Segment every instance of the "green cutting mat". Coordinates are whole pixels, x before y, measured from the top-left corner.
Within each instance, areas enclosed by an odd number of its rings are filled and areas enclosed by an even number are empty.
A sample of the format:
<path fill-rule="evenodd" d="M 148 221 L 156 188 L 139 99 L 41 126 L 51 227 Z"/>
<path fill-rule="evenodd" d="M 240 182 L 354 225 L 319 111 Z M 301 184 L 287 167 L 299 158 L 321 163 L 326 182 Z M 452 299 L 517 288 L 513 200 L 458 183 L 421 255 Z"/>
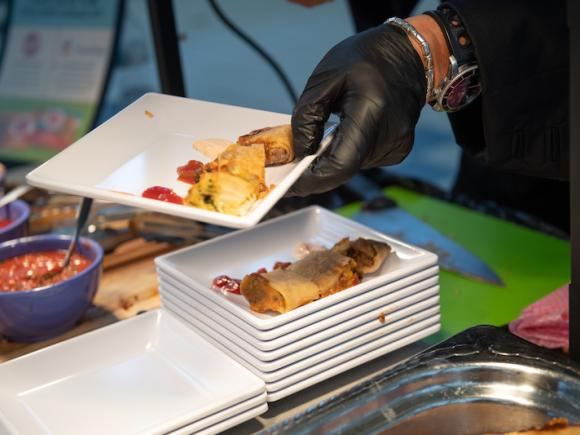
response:
<path fill-rule="evenodd" d="M 518 316 L 524 307 L 569 281 L 570 271 L 570 252 L 569 243 L 517 225 L 490 217 L 471 210 L 434 199 L 400 188 L 389 188 L 384 191 L 404 209 L 470 250 L 492 267 L 505 283 L 505 288 L 475 281 L 444 270 L 440 271 L 440 281 L 442 329 L 438 336 L 431 337 L 429 341 L 436 342 L 455 334 L 471 326 L 479 324 L 504 325 Z M 360 209 L 360 204 L 352 204 L 338 210 L 341 214 L 350 217 Z"/>

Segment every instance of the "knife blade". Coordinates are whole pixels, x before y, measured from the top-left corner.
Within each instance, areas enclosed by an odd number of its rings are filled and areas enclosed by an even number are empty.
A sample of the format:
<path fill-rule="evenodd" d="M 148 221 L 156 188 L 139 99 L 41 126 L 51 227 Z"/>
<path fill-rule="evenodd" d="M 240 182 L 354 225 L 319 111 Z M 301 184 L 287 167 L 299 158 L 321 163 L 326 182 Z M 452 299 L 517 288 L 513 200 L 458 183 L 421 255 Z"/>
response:
<path fill-rule="evenodd" d="M 381 196 L 366 202 L 362 210 L 353 216 L 352 219 L 407 243 L 417 246 L 437 254 L 439 258 L 439 263 L 442 268 L 468 278 L 474 279 L 499 286 L 504 286 L 504 282 L 493 269 L 477 256 L 458 243 L 450 239 L 431 226 L 398 207 L 395 201 L 385 196 Z"/>

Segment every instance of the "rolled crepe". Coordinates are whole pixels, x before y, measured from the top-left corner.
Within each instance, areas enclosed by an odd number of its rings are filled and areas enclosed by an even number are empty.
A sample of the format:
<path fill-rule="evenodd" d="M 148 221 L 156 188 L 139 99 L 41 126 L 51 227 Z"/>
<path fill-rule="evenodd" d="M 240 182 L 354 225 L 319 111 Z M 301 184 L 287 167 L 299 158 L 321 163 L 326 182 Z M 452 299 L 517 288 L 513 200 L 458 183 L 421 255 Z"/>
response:
<path fill-rule="evenodd" d="M 308 279 L 292 271 L 282 269 L 278 269 L 271 272 L 265 273 L 253 273 L 245 276 L 242 281 L 240 287 L 242 295 L 249 301 L 251 310 L 261 313 L 269 311 L 274 311 L 280 313 L 284 313 L 319 298 L 319 290 L 318 286 Z"/>
<path fill-rule="evenodd" d="M 372 273 L 378 270 L 393 249 L 386 243 L 370 239 L 359 238 L 352 242 L 348 238 L 344 238 L 335 245 L 331 250 L 342 255 L 352 258 L 356 263 L 355 271 L 361 275 Z"/>
<path fill-rule="evenodd" d="M 266 160 L 266 166 L 279 165 L 289 163 L 294 160 L 295 155 L 293 145 L 291 126 L 288 124 L 255 130 L 245 135 L 239 136 L 237 143 L 243 146 L 248 146 L 254 144 L 263 144 L 265 148 Z"/>
<path fill-rule="evenodd" d="M 355 264 L 353 260 L 347 257 L 331 251 L 327 251 L 312 252 L 302 259 L 289 266 L 288 270 L 296 273 L 316 284 L 319 289 L 320 297 L 324 297 L 342 290 L 353 285 L 353 281 L 355 277 L 353 271 Z"/>

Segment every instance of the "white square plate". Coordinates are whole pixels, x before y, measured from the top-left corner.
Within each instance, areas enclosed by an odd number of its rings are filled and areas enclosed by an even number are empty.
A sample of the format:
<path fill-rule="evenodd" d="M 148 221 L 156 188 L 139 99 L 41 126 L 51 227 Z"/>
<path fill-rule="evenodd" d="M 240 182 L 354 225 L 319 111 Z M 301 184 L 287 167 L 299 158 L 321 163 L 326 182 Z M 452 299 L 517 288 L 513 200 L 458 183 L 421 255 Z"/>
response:
<path fill-rule="evenodd" d="M 289 115 L 152 93 L 143 96 L 110 119 L 29 174 L 26 179 L 32 185 L 62 192 L 106 200 L 233 228 L 243 228 L 252 226 L 259 222 L 310 164 L 316 156 L 308 156 L 301 160 L 285 165 L 266 168 L 266 185 L 274 184 L 275 188 L 264 198 L 256 202 L 245 216 L 234 216 L 193 207 L 169 203 L 141 197 L 142 192 L 147 188 L 157 185 L 171 188 L 182 197 L 188 192 L 189 184 L 177 180 L 176 168 L 191 160 L 208 161 L 209 159 L 191 146 L 195 140 L 221 138 L 235 142 L 239 136 L 258 128 L 290 123 Z M 327 135 L 322 144 L 321 150 L 329 140 Z"/>
<path fill-rule="evenodd" d="M 253 228 L 235 232 L 156 258 L 156 264 L 166 273 L 187 284 L 191 291 L 196 291 L 213 300 L 257 329 L 268 330 L 303 318 L 309 314 L 359 295 L 367 291 L 401 279 L 437 264 L 437 255 L 404 243 L 320 207 L 313 206 L 267 221 Z M 263 267 L 270 269 L 276 261 L 295 261 L 292 253 L 297 243 L 308 242 L 330 247 L 344 237 L 356 238 L 364 237 L 386 242 L 393 248 L 393 252 L 378 271 L 365 277 L 360 284 L 305 305 L 283 314 L 259 314 L 250 310 L 249 305 L 243 296 L 231 294 L 226 295 L 211 288 L 211 283 L 216 276 L 225 274 L 238 279 Z"/>
<path fill-rule="evenodd" d="M 290 395 L 300 391 L 310 386 L 323 381 L 381 356 L 389 353 L 427 337 L 439 331 L 440 325 L 438 322 L 424 329 L 406 336 L 394 342 L 385 345 L 381 345 L 370 351 L 365 351 L 353 353 L 348 360 L 329 369 L 318 373 L 279 390 L 271 391 L 267 391 L 268 402 L 273 402 L 284 398 Z"/>
<path fill-rule="evenodd" d="M 49 347 L 0 365 L 0 428 L 4 427 L 8 433 L 32 434 L 78 434 L 81 427 L 84 434 L 122 433 L 127 434 L 155 434 L 168 432 L 255 397 L 265 391 L 264 383 L 249 371 L 225 355 L 167 312 L 157 310 L 100 329 Z"/>
<path fill-rule="evenodd" d="M 427 318 L 359 346 L 347 351 L 341 351 L 340 346 L 336 347 L 334 356 L 274 382 L 265 381 L 269 402 L 279 399 L 349 369 L 354 367 L 432 334 L 440 330 L 440 314 L 434 314 Z M 263 377 L 269 374 L 258 371 L 228 347 L 217 340 L 214 332 L 206 328 L 204 324 L 195 319 L 176 306 L 170 306 L 166 305 L 166 309 L 170 309 L 175 315 L 188 324 L 211 343 L 254 372 L 256 376 Z M 285 391 L 285 395 L 272 396 L 273 393 Z M 300 386 L 296 389 L 292 389 L 291 386 Z"/>
<path fill-rule="evenodd" d="M 266 351 L 273 350 L 287 345 L 310 334 L 321 325 L 332 326 L 340 319 L 345 320 L 362 313 L 361 306 L 370 301 L 374 301 L 378 298 L 385 296 L 392 301 L 411 294 L 429 286 L 425 283 L 435 285 L 438 281 L 438 266 L 433 266 L 389 284 L 365 292 L 350 299 L 344 300 L 306 315 L 299 319 L 270 330 L 260 330 L 233 313 L 223 308 L 224 303 L 222 299 L 215 300 L 207 296 L 205 292 L 192 291 L 188 285 L 182 281 L 174 274 L 165 271 L 162 267 L 158 266 L 157 271 L 160 282 L 166 280 L 176 286 L 179 291 L 186 297 L 189 303 L 202 310 L 209 308 L 215 311 L 223 318 L 226 324 L 230 324 L 244 337 L 254 337 L 255 348 Z M 172 291 L 170 287 L 166 291 Z"/>
<path fill-rule="evenodd" d="M 314 344 L 324 347 L 330 347 L 330 342 L 344 332 L 351 333 L 362 324 L 366 324 L 369 328 L 376 322 L 378 327 L 383 318 L 383 323 L 394 320 L 392 316 L 397 315 L 399 310 L 410 305 L 418 303 L 427 298 L 438 294 L 437 286 L 438 280 L 436 276 L 425 280 L 406 288 L 391 292 L 380 293 L 380 288 L 368 293 L 377 293 L 376 298 L 351 307 L 345 311 L 337 312 L 326 318 L 273 340 L 267 341 L 262 341 L 249 334 L 245 329 L 230 321 L 226 311 L 211 302 L 196 300 L 182 284 L 168 277 L 160 275 L 159 280 L 160 284 L 159 289 L 162 301 L 166 296 L 178 298 L 189 312 L 201 313 L 219 330 L 223 330 L 223 334 L 232 339 L 258 359 L 265 361 L 277 360 L 290 354 L 295 358 L 301 353 Z"/>
<path fill-rule="evenodd" d="M 364 316 L 365 322 L 346 331 L 336 334 L 325 340 L 300 348 L 295 352 L 291 352 L 279 358 L 264 361 L 261 357 L 263 353 L 258 352 L 250 345 L 238 337 L 205 312 L 196 310 L 189 310 L 183 300 L 168 294 L 163 298 L 163 305 L 173 312 L 173 307 L 177 307 L 205 325 L 208 331 L 215 331 L 214 337 L 254 367 L 264 373 L 263 380 L 270 382 L 280 379 L 331 356 L 339 348 L 343 351 L 353 348 L 363 343 L 408 326 L 413 323 L 439 313 L 439 290 L 437 286 L 416 294 L 415 297 L 406 298 L 398 302 L 399 308 L 390 312 L 382 323 L 373 312 L 370 316 Z"/>
<path fill-rule="evenodd" d="M 193 424 L 177 431 L 170 433 L 173 435 L 189 435 L 193 434 L 200 435 L 209 435 L 220 434 L 228 429 L 250 420 L 262 414 L 268 410 L 268 405 L 265 403 L 246 411 L 241 412 L 230 418 L 214 425 L 200 429 L 197 428 L 197 424 Z"/>
<path fill-rule="evenodd" d="M 218 433 L 228 428 L 257 416 L 267 411 L 267 396 L 265 392 L 258 396 L 230 407 L 224 410 L 173 431 L 171 435 L 181 435 L 179 434 L 189 435 L 193 433 L 200 433 L 200 431 L 206 431 L 203 433 Z M 240 413 L 247 417 L 244 420 L 238 421 Z"/>
<path fill-rule="evenodd" d="M 266 382 L 268 386 L 281 382 L 286 382 L 293 376 L 301 376 L 314 367 L 326 364 L 332 364 L 338 356 L 343 353 L 371 343 L 378 339 L 384 339 L 388 342 L 395 340 L 401 332 L 420 324 L 428 323 L 436 317 L 438 318 L 440 312 L 437 298 L 432 298 L 421 305 L 424 309 L 412 314 L 408 314 L 414 307 L 405 310 L 408 316 L 358 336 L 354 336 L 344 342 L 337 344 L 318 353 L 313 352 L 303 359 L 278 368 L 278 361 L 263 362 L 256 359 L 234 341 L 228 339 L 203 320 L 199 313 L 189 313 L 180 305 L 178 300 L 166 298 L 164 302 L 164 308 L 181 317 L 186 319 L 196 327 L 195 331 L 212 337 L 212 344 L 219 343 L 220 349 L 238 361 Z"/>

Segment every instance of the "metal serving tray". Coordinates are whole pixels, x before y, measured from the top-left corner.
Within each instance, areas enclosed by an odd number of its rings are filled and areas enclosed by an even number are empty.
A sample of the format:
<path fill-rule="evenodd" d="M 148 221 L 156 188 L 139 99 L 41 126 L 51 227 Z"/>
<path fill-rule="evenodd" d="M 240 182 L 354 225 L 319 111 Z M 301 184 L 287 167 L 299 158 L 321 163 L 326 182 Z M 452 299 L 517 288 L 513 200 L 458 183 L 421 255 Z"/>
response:
<path fill-rule="evenodd" d="M 546 350 L 517 338 L 504 329 L 488 326 L 478 326 L 467 330 L 423 352 L 376 377 L 325 401 L 298 415 L 268 429 L 263 433 L 334 434 L 357 433 L 390 435 L 457 434 L 466 435 L 514 431 L 541 425 L 554 417 L 565 417 L 572 423 L 580 423 L 580 366 L 559 353 Z"/>

